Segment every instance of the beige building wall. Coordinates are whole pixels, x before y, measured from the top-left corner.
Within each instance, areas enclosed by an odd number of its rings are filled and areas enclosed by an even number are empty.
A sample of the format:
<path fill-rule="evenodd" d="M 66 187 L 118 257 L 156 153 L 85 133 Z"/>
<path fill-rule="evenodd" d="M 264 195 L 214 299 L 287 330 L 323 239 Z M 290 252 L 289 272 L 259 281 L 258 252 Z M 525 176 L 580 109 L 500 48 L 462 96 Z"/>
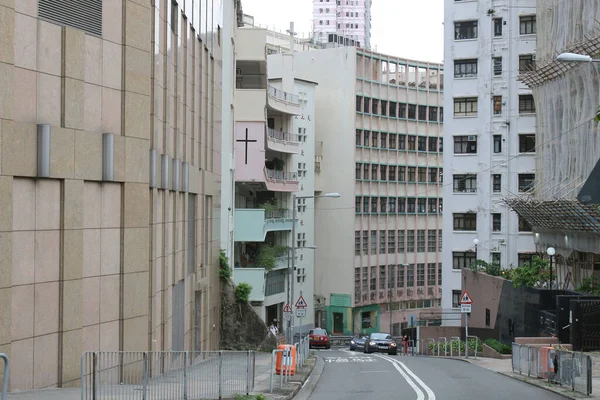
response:
<path fill-rule="evenodd" d="M 37 0 L 0 0 L 0 254 L 0 350 L 11 358 L 10 390 L 78 385 L 80 355 L 85 351 L 209 349 L 218 348 L 220 297 L 218 273 L 221 89 L 220 14 L 202 26 L 187 3 L 174 8 L 171 1 L 103 0 L 101 14 L 93 15 L 76 29 L 40 16 Z M 49 163 L 37 162 L 49 148 Z M 162 155 L 168 155 L 167 164 L 161 164 Z"/>

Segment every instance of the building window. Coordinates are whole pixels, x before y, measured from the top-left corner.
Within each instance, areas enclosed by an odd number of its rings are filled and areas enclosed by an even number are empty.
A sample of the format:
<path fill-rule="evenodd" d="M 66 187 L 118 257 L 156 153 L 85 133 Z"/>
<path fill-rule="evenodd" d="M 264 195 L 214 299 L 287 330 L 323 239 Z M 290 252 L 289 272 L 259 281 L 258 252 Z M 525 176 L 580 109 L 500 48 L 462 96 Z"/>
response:
<path fill-rule="evenodd" d="M 388 273 L 387 277 L 388 285 L 388 289 L 392 289 L 394 288 L 395 266 L 393 265 L 388 265 Z"/>
<path fill-rule="evenodd" d="M 375 213 L 375 215 L 378 211 L 378 204 L 377 197 L 372 197 L 371 200 L 371 213 Z"/>
<path fill-rule="evenodd" d="M 397 134 L 389 134 L 389 148 L 394 150 L 398 147 L 396 147 L 397 139 Z"/>
<path fill-rule="evenodd" d="M 436 281 L 435 277 L 436 275 L 436 268 L 437 264 L 435 263 L 428 263 L 427 266 L 427 286 L 434 286 Z"/>
<path fill-rule="evenodd" d="M 396 182 L 396 176 L 397 166 L 389 166 L 388 173 L 388 181 Z M 391 138 L 390 139 L 391 141 Z"/>
<path fill-rule="evenodd" d="M 536 144 L 535 134 L 520 134 L 519 137 L 519 152 L 522 153 L 534 153 L 535 151 Z"/>
<path fill-rule="evenodd" d="M 356 96 L 356 110 L 357 112 L 361 112 L 362 108 L 361 101 L 362 103 L 362 96 Z"/>
<path fill-rule="evenodd" d="M 408 138 L 408 150 L 411 151 L 415 151 L 416 149 L 416 136 L 412 135 L 409 135 Z"/>
<path fill-rule="evenodd" d="M 477 154 L 477 136 L 473 135 L 467 136 L 454 136 L 454 154 Z"/>
<path fill-rule="evenodd" d="M 492 231 L 495 232 L 500 232 L 502 229 L 502 214 L 500 213 L 492 213 Z"/>
<path fill-rule="evenodd" d="M 363 136 L 363 144 L 364 146 L 369 147 L 369 143 L 370 133 L 369 131 L 364 131 Z"/>
<path fill-rule="evenodd" d="M 419 167 L 418 170 L 418 182 L 421 183 L 426 183 L 427 181 L 427 168 L 423 167 Z"/>
<path fill-rule="evenodd" d="M 379 266 L 379 289 L 385 289 L 386 283 L 386 266 Z"/>
<path fill-rule="evenodd" d="M 385 181 L 387 177 L 387 166 L 385 165 L 380 165 L 380 180 Z"/>
<path fill-rule="evenodd" d="M 493 192 L 497 192 L 495 193 L 501 192 L 501 174 L 493 174 L 492 176 L 492 180 Z"/>
<path fill-rule="evenodd" d="M 355 231 L 355 255 L 360 255 L 361 253 L 361 235 L 360 231 Z"/>
<path fill-rule="evenodd" d="M 410 182 L 416 182 L 416 167 L 408 167 L 408 176 L 407 181 Z"/>
<path fill-rule="evenodd" d="M 356 163 L 355 170 L 356 179 L 359 180 L 363 179 L 362 178 L 361 172 L 362 172 L 363 165 L 360 163 Z"/>
<path fill-rule="evenodd" d="M 525 35 L 536 34 L 536 17 L 537 16 L 534 15 L 530 16 L 521 16 L 520 19 L 520 35 Z"/>
<path fill-rule="evenodd" d="M 377 148 L 379 144 L 378 141 L 378 133 L 376 132 L 371 132 L 371 147 Z"/>
<path fill-rule="evenodd" d="M 455 40 L 477 39 L 478 35 L 478 21 L 463 21 L 461 22 L 454 22 Z"/>
<path fill-rule="evenodd" d="M 429 173 L 429 183 L 435 183 L 437 182 L 438 174 L 438 168 L 430 168 L 428 169 Z"/>
<path fill-rule="evenodd" d="M 486 308 L 485 311 L 485 323 L 487 327 L 490 327 L 491 321 L 490 309 Z"/>
<path fill-rule="evenodd" d="M 459 290 L 452 290 L 452 307 L 454 308 L 458 308 L 460 307 L 461 291 Z"/>
<path fill-rule="evenodd" d="M 401 265 L 398 265 L 397 272 L 397 285 L 396 283 L 397 288 L 404 288 L 405 284 L 405 266 Z"/>
<path fill-rule="evenodd" d="M 357 128 L 356 132 L 356 136 L 355 138 L 356 142 L 356 146 L 361 146 L 362 142 L 362 130 L 358 130 Z"/>
<path fill-rule="evenodd" d="M 442 250 L 442 243 L 443 239 L 442 230 L 438 230 L 438 252 L 441 252 Z"/>
<path fill-rule="evenodd" d="M 423 136 L 418 136 L 417 141 L 418 147 L 418 151 L 427 151 L 427 137 Z"/>
<path fill-rule="evenodd" d="M 398 199 L 398 213 L 401 214 L 407 213 L 406 212 L 406 199 L 401 197 L 399 198 Z"/>
<path fill-rule="evenodd" d="M 472 78 L 477 77 L 478 59 L 467 59 L 465 60 L 454 60 L 454 78 Z"/>
<path fill-rule="evenodd" d="M 529 94 L 525 94 L 527 95 L 519 95 L 519 113 L 522 114 L 535 113 L 535 104 L 533 95 Z"/>
<path fill-rule="evenodd" d="M 377 254 L 377 231 L 373 230 L 371 232 L 371 243 L 370 254 L 372 255 Z"/>
<path fill-rule="evenodd" d="M 418 120 L 421 121 L 426 121 L 427 119 L 427 106 L 421 105 L 419 105 L 418 108 Z"/>
<path fill-rule="evenodd" d="M 438 213 L 437 203 L 437 199 L 435 198 L 429 198 L 428 201 L 428 213 L 434 213 L 434 214 Z"/>
<path fill-rule="evenodd" d="M 407 275 L 407 282 L 406 286 L 409 287 L 414 287 L 415 283 L 415 281 L 414 283 L 415 277 L 414 264 L 411 264 L 406 267 Z"/>
<path fill-rule="evenodd" d="M 521 232 L 532 232 L 532 228 L 531 226 L 523 217 L 519 216 L 518 219 L 518 231 Z"/>
<path fill-rule="evenodd" d="M 502 113 L 502 96 L 494 96 L 493 99 L 493 111 L 494 115 L 501 115 Z"/>
<path fill-rule="evenodd" d="M 502 35 L 503 18 L 494 18 L 493 20 L 494 32 L 494 36 L 497 37 L 501 37 Z"/>
<path fill-rule="evenodd" d="M 404 135 L 400 134 L 399 136 L 398 134 L 398 149 L 401 150 L 406 150 L 406 135 Z"/>
<path fill-rule="evenodd" d="M 379 114 L 379 100 L 376 99 L 372 99 L 372 114 L 376 114 L 375 115 Z"/>
<path fill-rule="evenodd" d="M 499 252 L 491 252 L 491 260 L 492 264 L 497 265 L 501 265 L 501 253 Z"/>
<path fill-rule="evenodd" d="M 387 253 L 389 254 L 393 254 L 396 252 L 395 231 L 391 230 L 389 231 L 388 232 L 388 242 Z"/>
<path fill-rule="evenodd" d="M 387 147 L 387 134 L 382 132 L 380 136 L 380 146 L 381 148 L 386 149 Z"/>
<path fill-rule="evenodd" d="M 471 264 L 476 261 L 476 253 L 473 251 L 469 251 L 465 252 L 452 252 L 453 258 L 453 269 L 462 269 L 470 267 Z"/>
<path fill-rule="evenodd" d="M 438 275 L 438 285 L 441 286 L 442 284 L 442 265 L 443 264 L 439 263 L 437 264 L 438 268 L 438 271 L 437 269 Z"/>
<path fill-rule="evenodd" d="M 398 182 L 406 182 L 406 167 L 404 166 L 398 166 Z"/>
<path fill-rule="evenodd" d="M 528 54 L 524 55 L 519 55 L 519 72 L 522 73 L 533 71 L 535 70 L 535 55 L 531 54 Z"/>
<path fill-rule="evenodd" d="M 412 104 L 408 104 L 408 119 L 416 119 L 416 105 Z"/>
<path fill-rule="evenodd" d="M 386 232 L 385 230 L 381 230 L 379 231 L 380 243 L 379 254 L 385 254 L 386 250 L 386 240 L 387 240 L 386 236 Z"/>
<path fill-rule="evenodd" d="M 438 109 L 437 107 L 429 106 L 429 121 L 432 122 L 437 122 L 438 120 Z"/>
<path fill-rule="evenodd" d="M 397 103 L 395 102 L 390 101 L 389 104 L 389 116 L 393 118 L 396 118 L 397 116 Z"/>
<path fill-rule="evenodd" d="M 361 205 L 362 201 L 362 197 L 360 196 L 356 196 L 355 199 L 355 213 L 360 213 Z"/>
<path fill-rule="evenodd" d="M 387 116 L 387 101 L 383 100 L 381 100 L 381 115 L 383 116 Z"/>
<path fill-rule="evenodd" d="M 425 265 L 424 263 L 420 263 L 418 264 L 417 265 L 417 286 L 420 287 L 425 286 Z"/>
<path fill-rule="evenodd" d="M 369 202 L 370 198 L 368 197 L 363 197 L 363 213 L 369 213 Z"/>
<path fill-rule="evenodd" d="M 388 213 L 395 214 L 396 212 L 396 198 L 392 198 L 394 197 L 387 199 L 388 211 Z"/>
<path fill-rule="evenodd" d="M 419 198 L 417 203 L 418 213 L 426 213 L 426 198 Z"/>
<path fill-rule="evenodd" d="M 477 213 L 453 213 L 453 231 L 477 231 Z"/>
<path fill-rule="evenodd" d="M 493 66 L 494 76 L 498 76 L 502 75 L 502 57 L 493 57 Z"/>
<path fill-rule="evenodd" d="M 407 241 L 406 248 L 406 252 L 412 253 L 415 252 L 415 234 L 414 230 L 408 230 L 407 232 L 406 230 Z"/>
<path fill-rule="evenodd" d="M 370 98 L 365 97 L 364 99 L 363 97 L 363 112 L 365 113 L 369 113 L 370 109 Z"/>
<path fill-rule="evenodd" d="M 363 230 L 362 233 L 362 254 L 368 254 L 368 247 L 369 235 L 369 231 L 365 230 Z M 366 273 L 363 274 L 366 276 Z"/>
<path fill-rule="evenodd" d="M 537 255 L 534 253 L 518 253 L 518 266 L 520 267 L 524 266 L 524 265 L 532 262 L 533 261 L 533 257 Z"/>
<path fill-rule="evenodd" d="M 431 253 L 436 252 L 437 250 L 437 231 L 434 229 L 430 229 L 429 231 L 428 229 L 427 247 L 427 251 Z"/>
<path fill-rule="evenodd" d="M 377 165 L 372 165 L 371 168 L 371 180 L 375 180 L 374 181 L 378 180 L 378 169 Z"/>
<path fill-rule="evenodd" d="M 386 213 L 387 209 L 387 197 L 380 197 L 379 199 L 380 205 L 379 212 L 382 213 Z"/>
<path fill-rule="evenodd" d="M 473 174 L 468 174 L 464 175 L 453 175 L 453 192 L 458 193 L 473 193 L 477 192 L 477 176 Z"/>
<path fill-rule="evenodd" d="M 417 252 L 421 253 L 425 252 L 425 230 L 417 230 Z"/>
<path fill-rule="evenodd" d="M 527 192 L 533 189 L 535 180 L 535 174 L 518 174 L 518 188 L 519 192 Z"/>
<path fill-rule="evenodd" d="M 406 118 L 407 114 L 407 105 L 404 103 L 398 103 L 398 118 Z"/>
<path fill-rule="evenodd" d="M 375 266 L 371 266 L 370 269 L 370 289 L 371 291 L 375 291 L 376 289 L 376 279 L 377 281 L 376 272 L 376 268 Z"/>
<path fill-rule="evenodd" d="M 496 155 L 497 154 L 502 152 L 502 136 L 500 135 L 493 135 L 493 151 Z"/>
<path fill-rule="evenodd" d="M 398 230 L 397 233 L 398 233 L 398 237 L 397 241 L 398 245 L 398 253 L 402 253 L 405 252 L 405 231 L 401 230 Z"/>
<path fill-rule="evenodd" d="M 478 111 L 478 101 L 477 97 L 466 97 L 462 98 L 454 98 L 454 116 L 457 117 L 476 116 Z"/>
<path fill-rule="evenodd" d="M 102 26 L 103 2 L 99 0 L 88 1 L 81 7 L 69 5 L 70 2 L 66 2 L 61 0 L 39 0 L 38 5 L 38 15 L 42 18 L 46 19 L 60 25 L 64 25 L 72 27 L 97 36 L 102 36 Z M 176 14 L 175 9 L 172 14 Z"/>

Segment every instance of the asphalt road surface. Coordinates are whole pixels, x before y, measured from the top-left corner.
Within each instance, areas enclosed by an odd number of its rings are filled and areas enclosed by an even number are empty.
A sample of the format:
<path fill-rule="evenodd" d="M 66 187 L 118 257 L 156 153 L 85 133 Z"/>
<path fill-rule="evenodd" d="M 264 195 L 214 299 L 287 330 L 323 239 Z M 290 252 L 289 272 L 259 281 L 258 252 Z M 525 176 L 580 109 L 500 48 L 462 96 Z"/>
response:
<path fill-rule="evenodd" d="M 389 356 L 385 354 L 369 354 L 334 349 L 317 353 L 326 360 L 324 370 L 309 400 L 338 400 L 357 399 L 384 400 L 477 400 L 524 399 L 565 400 L 563 397 L 548 391 L 499 374 L 466 362 L 455 360 L 423 357 L 401 356 Z"/>

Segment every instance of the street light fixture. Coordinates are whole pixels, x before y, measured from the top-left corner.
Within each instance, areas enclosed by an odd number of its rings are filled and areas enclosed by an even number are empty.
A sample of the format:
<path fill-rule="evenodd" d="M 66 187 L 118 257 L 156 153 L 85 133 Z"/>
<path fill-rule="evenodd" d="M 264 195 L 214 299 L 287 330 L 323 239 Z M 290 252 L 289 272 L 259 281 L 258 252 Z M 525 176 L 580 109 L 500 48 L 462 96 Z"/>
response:
<path fill-rule="evenodd" d="M 552 289 L 552 284 L 553 280 L 552 280 L 553 258 L 555 254 L 555 248 L 551 247 L 549 247 L 546 251 L 550 259 L 550 289 Z"/>
<path fill-rule="evenodd" d="M 589 62 L 600 62 L 600 60 L 594 59 L 591 57 L 592 56 L 573 53 L 563 53 L 556 57 L 556 61 L 561 62 L 574 62 L 578 63 Z"/>
<path fill-rule="evenodd" d="M 297 199 L 332 198 L 338 198 L 342 196 L 336 192 L 331 192 L 320 195 L 298 196 L 294 193 L 292 200 L 293 211 L 292 224 L 291 268 L 288 272 L 289 278 L 291 281 L 291 289 L 288 293 L 288 304 L 291 304 L 294 298 L 295 263 L 296 239 L 297 204 Z M 294 335 L 291 330 L 293 325 L 291 320 L 295 320 L 295 315 L 291 314 L 288 329 L 289 335 L 288 340 L 288 344 L 293 344 Z M 309 247 L 307 246 L 302 248 L 316 249 L 316 246 Z"/>

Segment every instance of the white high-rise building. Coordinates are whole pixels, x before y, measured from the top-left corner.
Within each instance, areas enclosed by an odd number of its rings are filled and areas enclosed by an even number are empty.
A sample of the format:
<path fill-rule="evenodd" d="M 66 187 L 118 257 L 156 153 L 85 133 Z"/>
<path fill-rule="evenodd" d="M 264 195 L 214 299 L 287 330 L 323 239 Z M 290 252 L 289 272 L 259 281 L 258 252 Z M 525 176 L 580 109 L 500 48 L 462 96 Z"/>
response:
<path fill-rule="evenodd" d="M 360 43 L 360 47 L 370 49 L 371 27 L 371 0 L 313 0 L 313 32 L 315 39 L 322 41 L 327 41 L 329 34 L 336 34 L 356 40 Z"/>
<path fill-rule="evenodd" d="M 536 34 L 536 0 L 507 0 L 501 6 L 491 0 L 474 2 L 445 0 L 445 99 L 445 132 L 446 150 L 444 154 L 445 187 L 444 192 L 445 206 L 443 228 L 443 295 L 444 325 L 460 325 L 459 300 L 461 288 L 461 269 L 470 267 L 476 260 L 499 264 L 505 269 L 528 262 L 535 250 L 531 227 L 506 206 L 503 199 L 519 192 L 523 193 L 532 189 L 535 181 L 536 118 L 534 100 L 530 89 L 517 80 L 519 72 L 535 68 Z M 474 305 L 473 313 L 485 312 Z"/>

